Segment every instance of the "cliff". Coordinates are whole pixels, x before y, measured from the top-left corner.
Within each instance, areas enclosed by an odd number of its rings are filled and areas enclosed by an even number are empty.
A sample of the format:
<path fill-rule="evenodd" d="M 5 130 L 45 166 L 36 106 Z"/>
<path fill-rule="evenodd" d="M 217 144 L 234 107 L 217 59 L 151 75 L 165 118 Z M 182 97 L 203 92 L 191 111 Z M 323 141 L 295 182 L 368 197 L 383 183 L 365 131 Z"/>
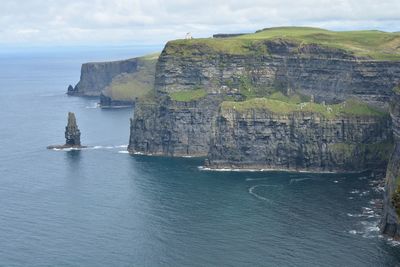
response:
<path fill-rule="evenodd" d="M 255 149 L 245 150 L 238 144 L 230 150 L 223 148 L 224 134 L 233 143 L 237 137 L 229 135 L 239 123 L 248 123 L 239 133 L 243 139 L 253 139 L 256 130 L 251 124 L 263 119 L 278 124 L 288 120 L 285 126 L 267 128 L 267 122 L 261 128 L 267 131 L 280 131 L 284 142 L 292 140 L 291 145 L 302 140 L 318 140 L 318 146 L 301 148 L 298 144 L 293 150 L 274 148 L 268 152 L 275 153 L 278 149 L 280 154 L 268 164 L 264 162 L 264 167 L 287 168 L 286 160 L 294 169 L 317 168 L 344 170 L 344 165 L 353 163 L 351 156 L 366 156 L 357 169 L 369 168 L 372 161 L 370 149 L 384 144 L 390 135 L 384 128 L 389 127 L 388 120 L 362 113 L 350 118 L 345 114 L 334 119 L 322 117 L 318 114 L 304 115 L 280 115 L 255 113 L 255 121 L 251 121 L 252 110 L 247 113 L 231 113 L 219 107 L 228 101 L 240 103 L 254 99 L 270 99 L 277 95 L 298 96 L 297 107 L 302 103 L 313 101 L 335 105 L 349 99 L 356 99 L 386 111 L 394 85 L 400 81 L 400 35 L 375 31 L 345 32 L 335 32 L 311 28 L 278 28 L 262 30 L 252 34 L 228 38 L 214 38 L 171 41 L 167 43 L 157 62 L 152 101 L 138 101 L 131 124 L 131 135 L 128 149 L 132 153 L 138 153 L 177 156 L 210 156 L 210 164 L 215 164 L 224 152 L 237 153 L 237 159 L 243 161 L 249 156 L 245 153 L 258 151 Z M 321 133 L 301 130 L 300 128 L 315 125 Z M 348 153 L 348 156 L 340 158 L 339 152 L 335 153 L 334 149 Z M 298 162 L 302 159 L 309 162 L 292 164 L 295 157 Z M 352 140 L 350 136 L 357 133 L 358 139 Z M 293 134 L 304 136 L 293 140 Z M 261 158 L 253 163 L 259 167 Z M 337 162 L 331 165 L 327 162 L 333 159 Z M 379 159 L 379 166 L 386 159 Z M 287 130 L 293 131 L 292 135 L 288 135 Z M 223 124 L 226 117 L 231 120 Z M 260 146 L 268 144 L 260 141 Z M 332 141 L 323 141 L 329 137 Z M 276 146 L 281 142 L 276 139 Z M 213 147 L 209 154 L 211 143 Z M 267 157 L 266 150 L 263 157 Z"/>
<path fill-rule="evenodd" d="M 217 113 L 218 106 L 221 101 L 220 96 L 207 96 L 201 99 L 192 101 L 180 101 L 169 98 L 159 97 L 155 102 L 147 102 L 141 101 L 136 104 L 134 114 L 134 119 L 131 119 L 131 132 L 128 149 L 132 153 L 137 153 L 155 155 L 180 156 L 206 156 L 208 152 L 210 143 L 210 133 L 212 129 L 213 120 Z"/>
<path fill-rule="evenodd" d="M 382 232 L 396 239 L 400 239 L 400 220 L 399 222 L 400 214 L 400 91 L 398 88 L 394 90 L 394 95 L 392 100 L 390 109 L 393 126 L 393 133 L 395 142 L 395 146 L 390 159 L 387 170 L 384 198 L 384 207 L 383 218 L 381 226 Z"/>
<path fill-rule="evenodd" d="M 210 168 L 272 169 L 321 172 L 358 172 L 369 169 L 382 170 L 386 168 L 389 153 L 392 148 L 392 133 L 388 116 L 373 109 L 364 110 L 362 114 L 356 111 L 362 107 L 367 108 L 364 104 L 349 101 L 339 105 L 324 106 L 313 103 L 305 103 L 296 105 L 276 100 L 262 99 L 255 99 L 250 101 L 240 102 L 224 102 L 217 117 L 206 166 Z"/>
<path fill-rule="evenodd" d="M 69 86 L 67 94 L 71 95 L 86 96 L 100 96 L 100 103 L 102 107 L 113 107 L 132 106 L 136 98 L 147 94 L 154 88 L 155 67 L 159 54 L 157 53 L 132 59 L 120 61 L 96 63 L 87 63 L 82 65 L 80 82 L 74 87 Z"/>
<path fill-rule="evenodd" d="M 237 90 L 248 97 L 260 97 L 268 95 L 271 91 L 278 90 L 284 91 L 291 90 L 307 95 L 314 95 L 317 101 L 326 101 L 330 103 L 338 103 L 350 97 L 357 98 L 379 106 L 387 106 L 391 93 L 392 88 L 400 81 L 400 51 L 396 50 L 392 55 L 380 54 L 371 48 L 369 53 L 358 53 L 358 51 L 369 51 L 359 43 L 358 46 L 340 46 L 340 42 L 344 37 L 333 35 L 331 43 L 315 43 L 309 40 L 311 34 L 306 35 L 303 39 L 280 36 L 273 38 L 262 33 L 241 36 L 234 38 L 181 40 L 168 42 L 159 60 L 156 75 L 156 89 L 169 92 L 202 88 L 210 93 L 222 87 L 226 87 L 232 90 Z M 314 32 L 315 42 L 323 40 L 324 36 L 332 32 L 324 33 Z M 400 44 L 400 36 L 387 36 Z"/>
<path fill-rule="evenodd" d="M 83 64 L 81 68 L 81 74 L 79 82 L 77 83 L 75 87 L 70 86 L 67 93 L 70 95 L 85 96 L 99 96 L 104 89 L 111 83 L 113 78 L 123 73 L 132 73 L 137 71 L 138 64 L 138 60 L 135 58 L 126 60 L 119 61 L 107 62 L 87 63 Z"/>

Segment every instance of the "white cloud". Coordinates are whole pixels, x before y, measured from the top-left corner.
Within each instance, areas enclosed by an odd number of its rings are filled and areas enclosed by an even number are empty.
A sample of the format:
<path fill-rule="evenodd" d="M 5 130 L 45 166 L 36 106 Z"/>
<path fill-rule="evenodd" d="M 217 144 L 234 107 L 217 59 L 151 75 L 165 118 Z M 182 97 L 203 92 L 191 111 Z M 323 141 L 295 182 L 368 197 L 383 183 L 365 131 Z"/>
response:
<path fill-rule="evenodd" d="M 299 25 L 316 26 L 342 30 L 374 28 L 382 30 L 399 31 L 400 19 L 400 1 L 396 0 L 379 1 L 365 0 L 299 0 L 295 2 L 291 0 L 255 0 L 251 1 L 235 0 L 204 0 L 200 1 L 180 0 L 87 0 L 2 0 L 0 14 L 0 43 L 7 44 L 19 43 L 40 44 L 82 44 L 105 43 L 162 43 L 170 39 L 181 38 L 189 31 L 195 36 L 207 36 L 219 32 L 247 32 L 266 27 L 288 25 Z"/>

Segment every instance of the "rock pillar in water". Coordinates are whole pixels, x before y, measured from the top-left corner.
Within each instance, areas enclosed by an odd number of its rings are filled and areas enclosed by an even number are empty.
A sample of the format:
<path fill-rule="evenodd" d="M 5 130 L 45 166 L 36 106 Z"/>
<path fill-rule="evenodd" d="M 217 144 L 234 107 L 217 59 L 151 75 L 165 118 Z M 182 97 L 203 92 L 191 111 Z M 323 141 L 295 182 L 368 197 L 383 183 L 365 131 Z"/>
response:
<path fill-rule="evenodd" d="M 75 115 L 73 112 L 69 112 L 68 115 L 68 123 L 65 130 L 66 145 L 73 146 L 81 146 L 80 137 L 80 131 L 78 128 L 76 121 Z"/>

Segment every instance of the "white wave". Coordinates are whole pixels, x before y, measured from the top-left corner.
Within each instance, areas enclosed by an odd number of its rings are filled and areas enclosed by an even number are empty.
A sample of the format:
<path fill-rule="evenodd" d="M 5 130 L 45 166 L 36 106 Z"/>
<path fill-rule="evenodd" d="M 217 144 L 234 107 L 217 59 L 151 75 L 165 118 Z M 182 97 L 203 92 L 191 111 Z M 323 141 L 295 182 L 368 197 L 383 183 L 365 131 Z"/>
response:
<path fill-rule="evenodd" d="M 369 194 L 371 192 L 367 191 L 364 191 L 360 193 L 359 196 L 365 196 Z"/>
<path fill-rule="evenodd" d="M 75 151 L 82 150 L 82 148 L 53 148 L 50 150 L 57 151 Z"/>
<path fill-rule="evenodd" d="M 259 195 L 258 194 L 254 192 L 254 189 L 260 186 L 261 185 L 255 185 L 257 186 L 253 186 L 249 188 L 248 192 L 252 195 L 261 200 L 268 201 L 266 202 L 271 202 L 271 200 Z"/>
<path fill-rule="evenodd" d="M 387 238 L 387 240 L 389 244 L 390 245 L 394 247 L 396 247 L 400 246 L 400 241 L 395 240 L 392 238 Z"/>
<path fill-rule="evenodd" d="M 115 145 L 117 146 L 111 145 L 97 145 L 95 146 L 89 147 L 89 149 L 95 149 L 93 150 L 102 149 L 112 149 L 127 148 L 127 146 L 123 145 Z"/>
<path fill-rule="evenodd" d="M 199 166 L 198 168 L 199 170 L 208 171 L 218 171 L 223 172 L 238 171 L 242 171 L 244 170 L 238 169 L 222 168 L 218 169 L 210 168 L 202 166 Z"/>
<path fill-rule="evenodd" d="M 290 184 L 299 182 L 309 180 L 314 180 L 311 178 L 298 178 L 296 179 L 290 179 L 290 183 L 289 181 Z"/>
<path fill-rule="evenodd" d="M 338 180 L 334 180 L 333 183 L 338 183 L 339 181 Z"/>
<path fill-rule="evenodd" d="M 364 215 L 362 214 L 355 214 L 347 213 L 347 216 L 352 217 L 357 217 L 355 218 L 361 217 Z"/>
<path fill-rule="evenodd" d="M 270 178 L 246 178 L 245 181 L 258 181 L 263 180 L 267 180 Z"/>
<path fill-rule="evenodd" d="M 100 107 L 100 104 L 96 102 L 96 103 L 91 104 L 93 105 L 87 106 L 84 108 L 88 109 L 95 109 Z"/>
<path fill-rule="evenodd" d="M 358 194 L 361 192 L 359 190 L 355 189 L 349 192 L 351 194 Z"/>
<path fill-rule="evenodd" d="M 259 199 L 266 201 L 270 203 L 274 202 L 273 201 L 263 196 L 261 196 L 253 191 L 255 190 L 255 189 L 259 187 L 276 187 L 274 188 L 278 187 L 278 188 L 283 186 L 279 185 L 271 185 L 262 184 L 258 185 L 255 185 L 249 188 L 248 192 L 252 195 Z"/>
<path fill-rule="evenodd" d="M 135 152 L 132 154 L 137 155 L 147 155 L 145 153 L 139 152 Z"/>
<path fill-rule="evenodd" d="M 378 187 L 374 187 L 373 190 L 378 193 L 385 192 L 385 187 L 383 186 L 376 186 Z"/>
<path fill-rule="evenodd" d="M 129 154 L 129 151 L 125 150 L 121 150 L 123 151 L 118 151 L 118 153 L 125 154 Z"/>
<path fill-rule="evenodd" d="M 354 235 L 359 234 L 360 234 L 360 232 L 356 230 L 350 230 L 349 233 Z"/>

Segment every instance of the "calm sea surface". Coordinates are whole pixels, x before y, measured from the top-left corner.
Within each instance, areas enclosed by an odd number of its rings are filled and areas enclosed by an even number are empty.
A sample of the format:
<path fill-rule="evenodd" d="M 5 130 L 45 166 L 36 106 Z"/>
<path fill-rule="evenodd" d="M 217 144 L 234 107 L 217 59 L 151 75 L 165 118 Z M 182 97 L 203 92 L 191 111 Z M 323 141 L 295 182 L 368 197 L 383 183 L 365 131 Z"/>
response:
<path fill-rule="evenodd" d="M 381 195 L 370 174 L 350 175 L 327 175 L 286 173 L 216 172 L 199 171 L 202 159 L 178 159 L 136 156 L 125 154 L 128 141 L 130 109 L 102 110 L 96 107 L 96 99 L 69 97 L 64 94 L 68 84 L 78 82 L 81 62 L 120 59 L 155 51 L 150 48 L 125 48 L 92 49 L 0 53 L 0 266 L 400 266 L 400 247 L 380 237 L 376 226 L 379 219 L 374 203 Z M 93 147 L 82 151 L 46 151 L 46 145 L 62 143 L 68 111 L 75 111 L 82 134 L 82 142 Z"/>

